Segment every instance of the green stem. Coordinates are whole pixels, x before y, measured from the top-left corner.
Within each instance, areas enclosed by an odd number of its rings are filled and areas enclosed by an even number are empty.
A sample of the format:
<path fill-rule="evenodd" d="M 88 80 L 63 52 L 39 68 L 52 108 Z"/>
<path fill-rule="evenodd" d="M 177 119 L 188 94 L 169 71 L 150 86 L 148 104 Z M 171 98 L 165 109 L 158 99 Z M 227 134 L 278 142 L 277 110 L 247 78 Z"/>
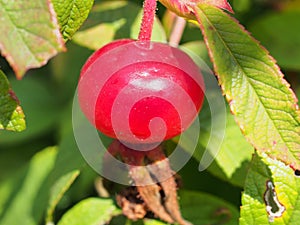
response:
<path fill-rule="evenodd" d="M 156 0 L 146 0 L 144 1 L 143 10 L 143 15 L 142 22 L 138 38 L 138 40 L 143 41 L 150 41 L 153 27 L 154 20 L 156 8 Z"/>

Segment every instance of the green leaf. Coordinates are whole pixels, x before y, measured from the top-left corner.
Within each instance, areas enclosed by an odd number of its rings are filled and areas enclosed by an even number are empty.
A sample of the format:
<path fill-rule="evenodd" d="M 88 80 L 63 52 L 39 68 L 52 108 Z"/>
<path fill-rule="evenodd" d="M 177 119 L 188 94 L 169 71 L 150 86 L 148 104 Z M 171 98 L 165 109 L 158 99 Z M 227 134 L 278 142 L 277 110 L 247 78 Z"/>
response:
<path fill-rule="evenodd" d="M 63 196 L 70 187 L 81 172 L 82 168 L 86 165 L 81 155 L 79 150 L 77 149 L 75 141 L 72 133 L 68 133 L 63 137 L 62 141 L 59 146 L 59 152 L 52 172 L 49 177 L 51 184 L 51 188 L 50 197 L 48 203 L 46 218 L 46 222 L 52 222 L 54 214 L 55 209 L 58 204 Z"/>
<path fill-rule="evenodd" d="M 242 204 L 240 222 L 241 225 L 271 224 L 278 225 L 294 225 L 299 224 L 300 216 L 299 208 L 300 206 L 300 178 L 294 175 L 294 170 L 279 161 L 269 158 L 265 153 L 260 156 L 256 154 L 253 158 L 247 179 L 245 185 L 245 190 L 242 196 Z M 278 216 L 277 218 L 267 213 L 267 204 L 273 207 L 273 213 L 278 212 Z M 270 185 L 274 186 L 274 190 L 270 190 Z"/>
<path fill-rule="evenodd" d="M 54 212 L 55 208 L 65 193 L 70 187 L 77 177 L 79 176 L 80 172 L 79 170 L 75 170 L 65 174 L 62 176 L 57 178 L 57 180 L 52 187 L 50 193 L 49 205 L 48 206 L 46 218 L 46 222 L 49 222 L 53 221 Z"/>
<path fill-rule="evenodd" d="M 187 191 L 181 191 L 179 194 L 182 213 L 186 219 L 194 224 L 200 225 L 211 224 L 236 225 L 238 224 L 238 220 L 239 214 L 237 208 L 226 202 L 209 194 L 199 192 Z M 82 201 L 76 205 L 65 214 L 59 222 L 58 225 L 97 225 L 106 224 L 105 222 L 109 221 L 113 216 L 121 214 L 121 210 L 116 208 L 112 199 L 89 198 Z M 141 221 L 134 222 L 127 220 L 126 222 L 121 218 L 118 220 L 113 219 L 111 224 L 126 225 L 142 224 L 147 225 L 162 225 L 168 223 L 152 219 L 145 219 Z M 200 213 L 194 213 L 196 212 L 202 212 Z"/>
<path fill-rule="evenodd" d="M 78 32 L 77 31 L 73 38 L 73 41 L 78 44 L 93 50 L 95 50 L 112 41 L 116 39 L 127 38 L 131 38 L 136 39 L 138 35 L 142 13 L 141 7 L 136 4 L 129 1 L 122 1 L 118 0 L 116 1 L 105 1 L 94 5 L 88 18 L 86 22 Z M 152 40 L 155 41 L 166 42 L 166 36 L 163 28 L 157 17 L 154 22 L 154 27 L 152 33 Z"/>
<path fill-rule="evenodd" d="M 126 22 L 126 20 L 122 18 L 111 23 L 102 23 L 91 28 L 89 28 L 85 30 L 77 32 L 74 36 L 73 41 L 78 44 L 82 46 L 86 47 L 90 49 L 95 50 L 101 47 L 109 42 L 113 41 L 116 31 L 122 27 Z"/>
<path fill-rule="evenodd" d="M 25 120 L 25 116 L 21 107 L 19 104 L 19 102 L 11 88 L 9 83 L 4 73 L 0 70 L 0 130 L 3 129 L 14 131 L 23 131 L 26 127 Z"/>
<path fill-rule="evenodd" d="M 57 225 L 103 225 L 110 221 L 112 217 L 121 213 L 121 210 L 116 207 L 112 199 L 89 198 L 80 202 L 64 214 L 60 221 L 59 221 Z"/>
<path fill-rule="evenodd" d="M 60 131 L 61 135 L 61 140 L 58 147 L 59 151 L 57 155 L 56 161 L 52 171 L 49 177 L 49 181 L 51 186 L 50 197 L 48 203 L 47 211 L 46 216 L 46 222 L 49 223 L 53 222 L 54 215 L 55 209 L 58 205 L 62 198 L 71 187 L 76 178 L 76 187 L 74 186 L 71 188 L 75 190 L 75 196 L 71 199 L 74 201 L 86 197 L 86 189 L 94 186 L 94 182 L 95 176 L 99 174 L 93 173 L 91 176 L 91 170 L 83 158 L 77 146 L 73 131 L 72 122 L 72 109 L 71 105 L 62 113 L 62 130 Z M 70 198 L 71 190 L 67 193 Z M 82 184 L 83 181 L 86 184 Z"/>
<path fill-rule="evenodd" d="M 35 225 L 40 222 L 45 209 L 45 205 L 48 194 L 47 178 L 54 164 L 56 155 L 56 148 L 50 147 L 36 154 L 32 159 L 28 165 L 17 174 L 5 182 L 1 184 L 0 189 L 0 225 L 17 225 L 21 224 L 26 225 Z"/>
<path fill-rule="evenodd" d="M 163 222 L 158 220 L 150 219 L 145 219 L 143 222 L 144 225 L 162 225 L 167 224 Z"/>
<path fill-rule="evenodd" d="M 15 71 L 17 77 L 21 78 L 28 69 L 33 68 L 40 67 L 45 64 L 52 57 L 64 49 L 63 41 L 57 23 L 56 18 L 51 1 L 37 0 L 25 1 L 21 2 L 17 1 L 0 1 L 0 18 L 1 22 L 0 31 L 1 34 L 0 39 L 0 46 L 1 54 L 6 57 L 7 60 Z"/>
<path fill-rule="evenodd" d="M 255 20 L 250 24 L 249 29 L 255 38 L 256 37 L 266 47 L 278 62 L 281 67 L 292 70 L 300 70 L 300 29 L 300 25 L 298 21 L 300 16 L 300 11 L 286 11 L 281 12 L 276 12 L 265 14 L 264 16 L 260 17 Z"/>
<path fill-rule="evenodd" d="M 71 39 L 73 35 L 80 27 L 85 20 L 86 20 L 94 2 L 93 0 L 59 0 L 52 0 L 53 5 L 58 19 L 58 24 L 59 22 L 61 32 L 65 40 Z"/>
<path fill-rule="evenodd" d="M 229 15 L 214 7 L 204 4 L 199 4 L 196 8 L 196 14 L 212 59 L 223 91 L 230 105 L 231 110 L 242 131 L 250 143 L 260 152 L 265 152 L 269 155 L 278 159 L 295 168 L 300 168 L 300 116 L 297 104 L 297 99 L 271 56 L 233 19 Z"/>

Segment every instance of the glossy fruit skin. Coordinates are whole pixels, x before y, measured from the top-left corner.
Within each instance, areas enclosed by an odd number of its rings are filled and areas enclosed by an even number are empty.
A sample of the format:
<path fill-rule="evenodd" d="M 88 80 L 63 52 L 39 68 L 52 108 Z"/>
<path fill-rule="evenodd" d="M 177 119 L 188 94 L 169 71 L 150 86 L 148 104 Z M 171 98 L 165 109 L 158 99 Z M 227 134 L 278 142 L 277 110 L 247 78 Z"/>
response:
<path fill-rule="evenodd" d="M 204 84 L 203 79 L 198 67 L 195 64 L 187 55 L 177 48 L 173 48 L 165 44 L 152 42 L 142 43 L 129 39 L 122 39 L 110 43 L 98 50 L 90 57 L 82 68 L 81 75 L 78 87 L 78 96 L 81 109 L 91 123 L 100 131 L 110 137 L 115 138 L 128 143 L 151 143 L 160 142 L 171 138 L 178 135 L 188 128 L 195 118 L 202 105 L 204 97 Z M 158 122 L 153 118 L 161 118 Z"/>

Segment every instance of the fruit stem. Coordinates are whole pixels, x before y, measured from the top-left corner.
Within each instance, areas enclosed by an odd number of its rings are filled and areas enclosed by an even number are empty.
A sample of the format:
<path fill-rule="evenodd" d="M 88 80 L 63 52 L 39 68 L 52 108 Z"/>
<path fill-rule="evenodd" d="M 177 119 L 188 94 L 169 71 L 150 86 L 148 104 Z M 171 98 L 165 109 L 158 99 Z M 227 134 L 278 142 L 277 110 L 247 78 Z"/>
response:
<path fill-rule="evenodd" d="M 143 6 L 143 15 L 142 22 L 138 38 L 139 41 L 150 41 L 151 39 L 152 32 L 155 14 L 157 4 L 156 0 L 145 0 Z"/>
<path fill-rule="evenodd" d="M 186 25 L 186 20 L 184 18 L 177 16 L 176 15 L 175 19 L 171 32 L 170 36 L 169 37 L 169 45 L 173 46 L 174 47 L 178 47 L 179 44 Z"/>

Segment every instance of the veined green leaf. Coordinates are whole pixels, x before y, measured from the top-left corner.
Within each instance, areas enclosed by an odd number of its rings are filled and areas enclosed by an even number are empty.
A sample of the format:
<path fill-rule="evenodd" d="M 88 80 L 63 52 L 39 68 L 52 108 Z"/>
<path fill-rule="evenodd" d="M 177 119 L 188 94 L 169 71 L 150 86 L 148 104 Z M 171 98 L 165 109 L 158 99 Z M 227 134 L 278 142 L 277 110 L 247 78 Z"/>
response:
<path fill-rule="evenodd" d="M 93 0 L 52 0 L 54 8 L 55 9 L 60 27 L 61 32 L 65 40 L 71 39 L 74 33 L 77 31 L 88 16 L 94 2 Z"/>
<path fill-rule="evenodd" d="M 237 186 L 243 187 L 249 162 L 250 162 L 253 151 L 253 147 L 250 145 L 242 134 L 231 113 L 228 106 L 226 109 L 225 100 L 224 100 L 216 79 L 207 67 L 201 60 L 203 58 L 209 60 L 207 50 L 204 43 L 202 43 L 204 45 L 205 51 L 201 51 L 201 42 L 188 42 L 187 45 L 181 45 L 180 47 L 198 63 L 208 89 L 206 91 L 206 99 L 199 114 L 200 128 L 200 137 L 198 141 L 198 144 L 192 156 L 200 162 L 199 168 L 204 169 L 202 168 L 208 166 L 208 171 L 220 178 Z M 194 135 L 197 131 L 195 126 L 191 126 L 179 143 L 187 152 L 191 152 L 194 148 L 192 144 L 194 140 Z M 172 140 L 178 143 L 178 136 Z"/>
<path fill-rule="evenodd" d="M 0 19 L 1 23 L 0 30 L 0 46 L 1 54 L 6 57 L 11 66 L 14 70 L 18 78 L 21 78 L 28 69 L 42 66 L 52 57 L 64 49 L 64 44 L 59 29 L 53 7 L 50 1 L 40 0 L 35 0 L 31 1 L 0 1 Z"/>
<path fill-rule="evenodd" d="M 4 73 L 0 70 L 0 130 L 3 129 L 15 131 L 21 131 L 25 129 L 26 127 L 25 120 L 25 116 L 22 109 L 19 104 L 18 100 L 10 87 L 9 82 L 6 77 Z"/>
<path fill-rule="evenodd" d="M 200 4 L 195 8 L 197 17 L 212 59 L 214 63 L 214 68 L 225 95 L 230 105 L 231 110 L 242 131 L 250 143 L 260 152 L 265 152 L 270 156 L 278 159 L 295 168 L 300 168 L 300 116 L 296 97 L 289 87 L 273 58 L 269 56 L 267 51 L 263 48 L 233 19 L 221 10 L 206 4 Z"/>
<path fill-rule="evenodd" d="M 259 224 L 282 225 L 294 225 L 299 224 L 300 216 L 299 208 L 300 206 L 300 178 L 295 175 L 293 169 L 279 161 L 269 158 L 265 153 L 260 156 L 256 154 L 253 159 L 251 165 L 245 184 L 245 190 L 242 196 L 242 204 L 240 222 L 241 225 L 254 225 Z"/>
<path fill-rule="evenodd" d="M 103 225 L 110 221 L 112 217 L 121 213 L 121 210 L 116 207 L 112 199 L 89 198 L 80 202 L 72 208 L 66 213 L 65 213 L 61 219 L 58 223 L 58 225 Z"/>

